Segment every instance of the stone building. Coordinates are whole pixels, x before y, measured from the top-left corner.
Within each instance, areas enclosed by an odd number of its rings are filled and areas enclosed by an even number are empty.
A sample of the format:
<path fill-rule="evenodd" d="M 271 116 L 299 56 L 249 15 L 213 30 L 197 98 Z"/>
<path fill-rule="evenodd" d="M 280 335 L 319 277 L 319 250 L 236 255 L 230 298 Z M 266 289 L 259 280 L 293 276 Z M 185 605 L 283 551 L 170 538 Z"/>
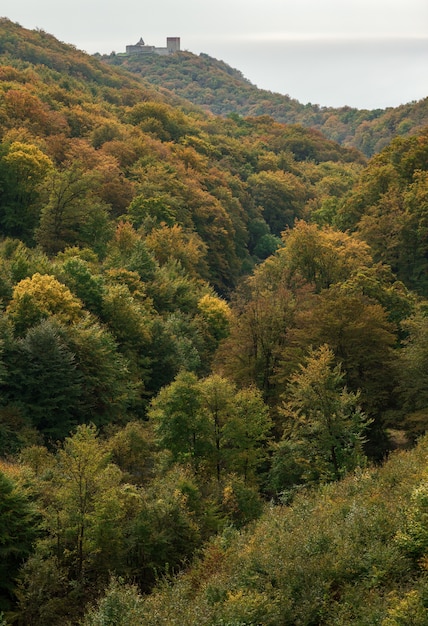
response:
<path fill-rule="evenodd" d="M 175 52 L 180 51 L 180 37 L 167 37 L 166 43 L 166 47 L 157 47 L 145 44 L 145 43 L 142 37 L 135 45 L 126 45 L 126 54 L 132 55 L 139 54 L 151 54 L 166 55 L 171 54 Z"/>

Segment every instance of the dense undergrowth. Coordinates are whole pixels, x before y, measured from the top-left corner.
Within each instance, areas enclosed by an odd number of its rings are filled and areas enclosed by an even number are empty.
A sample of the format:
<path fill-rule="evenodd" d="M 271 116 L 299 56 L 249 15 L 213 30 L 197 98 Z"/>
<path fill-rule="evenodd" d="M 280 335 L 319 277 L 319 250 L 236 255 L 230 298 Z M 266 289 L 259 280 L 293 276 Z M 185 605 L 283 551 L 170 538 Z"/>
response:
<path fill-rule="evenodd" d="M 102 623 L 99 617 L 108 615 L 107 607 L 123 607 L 119 624 L 267 624 L 341 624 L 397 626 L 407 624 L 426 624 L 427 610 L 426 543 L 427 443 L 424 438 L 415 450 L 393 454 L 383 467 L 360 471 L 340 482 L 298 495 L 291 506 L 267 506 L 261 518 L 244 531 L 227 529 L 208 546 L 190 569 L 171 584 L 166 581 L 148 598 L 138 597 L 135 591 L 113 581 L 105 597 L 86 618 L 85 625 Z M 132 594 L 134 615 L 125 596 Z"/>

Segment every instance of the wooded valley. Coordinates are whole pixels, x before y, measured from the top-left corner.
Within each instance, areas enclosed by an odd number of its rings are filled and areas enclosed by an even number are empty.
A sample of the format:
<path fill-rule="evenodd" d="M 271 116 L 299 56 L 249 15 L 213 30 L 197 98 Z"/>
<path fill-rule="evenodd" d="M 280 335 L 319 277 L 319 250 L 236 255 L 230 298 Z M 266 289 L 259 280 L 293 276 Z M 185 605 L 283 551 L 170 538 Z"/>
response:
<path fill-rule="evenodd" d="M 146 62 L 146 69 L 120 58 L 90 57 L 41 30 L 29 31 L 3 17 L 0 24 L 0 626 L 249 625 L 423 625 L 427 623 L 428 511 L 427 439 L 428 411 L 428 119 L 425 101 L 381 112 L 310 110 L 288 99 L 293 120 L 261 113 L 248 94 L 239 96 L 254 108 L 246 112 L 229 99 L 230 110 L 217 111 L 199 78 L 198 66 L 209 61 L 186 53 Z M 215 92 L 218 71 L 236 80 L 236 98 L 246 82 L 222 64 L 209 62 L 205 77 Z M 181 72 L 189 73 L 192 82 L 176 85 Z M 162 66 L 162 88 L 153 78 Z"/>

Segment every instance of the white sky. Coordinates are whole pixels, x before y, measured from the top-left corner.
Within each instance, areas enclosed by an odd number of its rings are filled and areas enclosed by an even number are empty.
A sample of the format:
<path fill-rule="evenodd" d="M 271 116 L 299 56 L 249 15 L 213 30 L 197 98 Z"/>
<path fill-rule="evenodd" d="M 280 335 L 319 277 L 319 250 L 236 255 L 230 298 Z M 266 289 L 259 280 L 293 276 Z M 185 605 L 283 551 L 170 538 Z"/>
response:
<path fill-rule="evenodd" d="M 31 29 L 40 28 L 60 39 L 90 53 L 124 52 L 126 44 L 135 43 L 142 36 L 148 45 L 164 46 L 166 36 L 180 36 L 182 48 L 195 53 L 205 52 L 232 65 L 260 87 L 287 94 L 301 101 L 336 106 L 344 104 L 368 108 L 391 106 L 428 96 L 428 0 L 217 0 L 211 3 L 200 0 L 114 0 L 1 0 L 0 15 Z"/>

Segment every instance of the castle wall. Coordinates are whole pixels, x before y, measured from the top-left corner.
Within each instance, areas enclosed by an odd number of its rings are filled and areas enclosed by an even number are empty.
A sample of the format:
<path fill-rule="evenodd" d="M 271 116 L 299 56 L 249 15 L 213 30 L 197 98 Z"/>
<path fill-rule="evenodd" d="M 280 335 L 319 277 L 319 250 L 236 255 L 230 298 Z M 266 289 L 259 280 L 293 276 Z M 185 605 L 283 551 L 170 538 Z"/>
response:
<path fill-rule="evenodd" d="M 134 45 L 126 45 L 126 54 L 134 55 L 137 54 L 155 54 L 163 56 L 166 55 L 171 54 L 175 52 L 180 51 L 180 37 L 167 37 L 167 47 L 162 47 L 148 46 L 143 44 L 141 38 L 140 42 Z"/>
<path fill-rule="evenodd" d="M 127 45 L 126 48 L 126 53 L 129 54 L 150 54 L 154 53 L 156 49 L 155 46 L 148 46 L 144 45 L 144 46 L 136 44 L 137 45 Z"/>

